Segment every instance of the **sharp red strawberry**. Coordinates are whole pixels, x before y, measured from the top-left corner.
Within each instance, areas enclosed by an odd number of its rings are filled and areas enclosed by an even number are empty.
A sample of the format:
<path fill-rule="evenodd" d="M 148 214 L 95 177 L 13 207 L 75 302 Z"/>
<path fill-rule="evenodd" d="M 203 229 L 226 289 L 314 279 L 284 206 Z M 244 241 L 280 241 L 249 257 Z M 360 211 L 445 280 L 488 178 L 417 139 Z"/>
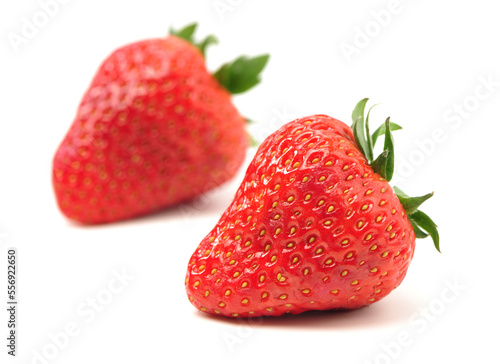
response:
<path fill-rule="evenodd" d="M 215 41 L 215 37 L 209 37 L 195 47 L 193 43 L 194 24 L 163 39 L 151 39 L 128 45 L 113 52 L 100 67 L 82 101 L 73 124 L 56 153 L 53 163 L 53 183 L 60 210 L 70 218 L 86 223 L 111 222 L 145 214 L 192 198 L 224 182 L 233 176 L 242 163 L 248 139 L 245 129 L 245 120 L 232 104 L 230 93 L 244 92 L 259 82 L 259 75 L 268 59 L 267 55 L 253 58 L 243 57 L 223 66 L 213 76 L 207 71 L 203 54 L 206 47 Z"/>
<path fill-rule="evenodd" d="M 353 113 L 353 131 L 342 122 L 325 115 L 315 115 L 290 122 L 268 137 L 260 147 L 250 165 L 233 201 L 214 228 L 200 244 L 190 260 L 185 284 L 189 299 L 195 307 L 205 312 L 227 316 L 249 316 L 294 314 L 309 310 L 350 309 L 366 306 L 383 298 L 398 286 L 404 278 L 414 253 L 415 238 L 427 236 L 422 229 L 431 234 L 439 250 L 439 241 L 435 224 L 417 208 L 432 194 L 412 199 L 398 190 L 398 196 L 387 182 L 392 177 L 394 158 L 391 131 L 401 127 L 388 121 L 370 137 L 364 117 L 364 110 L 367 99 L 363 99 Z M 384 153 L 373 161 L 373 147 L 379 135 L 385 135 Z"/>

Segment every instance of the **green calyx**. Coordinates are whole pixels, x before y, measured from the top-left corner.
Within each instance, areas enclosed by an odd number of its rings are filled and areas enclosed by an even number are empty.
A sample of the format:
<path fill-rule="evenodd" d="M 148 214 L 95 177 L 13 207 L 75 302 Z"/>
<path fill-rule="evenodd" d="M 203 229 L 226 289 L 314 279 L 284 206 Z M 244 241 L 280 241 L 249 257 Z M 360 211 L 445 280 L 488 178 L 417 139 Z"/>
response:
<path fill-rule="evenodd" d="M 206 48 L 210 45 L 218 43 L 218 39 L 214 36 L 210 35 L 200 42 L 196 42 L 194 39 L 194 34 L 197 27 L 197 23 L 192 23 L 183 28 L 179 30 L 170 29 L 169 34 L 176 36 L 183 39 L 187 41 L 193 45 L 198 48 L 205 58 Z"/>
<path fill-rule="evenodd" d="M 375 105 L 370 108 L 366 114 L 365 119 L 365 108 L 369 98 L 365 98 L 357 104 L 352 113 L 352 128 L 355 140 L 358 146 L 370 164 L 374 171 L 378 173 L 389 182 L 392 178 L 394 173 L 394 143 L 392 135 L 392 131 L 400 130 L 402 127 L 392 122 L 387 118 L 384 123 L 372 134 L 370 134 L 369 123 L 369 117 L 371 111 Z M 434 195 L 431 193 L 417 197 L 410 197 L 397 187 L 393 187 L 395 193 L 406 212 L 409 220 L 414 230 L 416 238 L 425 238 L 430 235 L 434 243 L 435 248 L 440 252 L 439 237 L 437 226 L 430 217 L 418 209 L 421 204 Z M 382 153 L 375 159 L 373 149 L 377 139 L 384 134 L 384 144 Z"/>
<path fill-rule="evenodd" d="M 269 55 L 265 54 L 254 57 L 241 56 L 234 60 L 223 65 L 213 74 L 220 84 L 228 90 L 232 94 L 242 93 L 256 86 L 260 81 L 260 75 L 269 60 Z M 189 42 L 198 48 L 205 58 L 206 49 L 210 45 L 218 43 L 217 37 L 210 35 L 200 42 L 195 42 L 194 35 L 198 24 L 193 23 L 177 31 L 171 29 L 169 33 Z"/>

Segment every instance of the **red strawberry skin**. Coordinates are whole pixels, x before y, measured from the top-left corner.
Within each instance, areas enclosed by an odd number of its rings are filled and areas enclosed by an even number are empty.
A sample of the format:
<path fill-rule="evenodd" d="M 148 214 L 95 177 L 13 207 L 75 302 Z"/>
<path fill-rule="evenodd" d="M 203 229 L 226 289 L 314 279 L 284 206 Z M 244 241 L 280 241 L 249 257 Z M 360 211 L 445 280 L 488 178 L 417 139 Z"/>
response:
<path fill-rule="evenodd" d="M 230 95 L 207 70 L 201 52 L 188 42 L 175 36 L 170 36 L 164 39 L 152 39 L 128 45 L 114 52 L 101 66 L 84 96 L 72 126 L 59 147 L 53 161 L 53 184 L 58 204 L 62 212 L 71 219 L 90 224 L 111 222 L 149 213 L 190 199 L 224 182 L 233 176 L 243 161 L 247 143 L 245 121 L 232 104 Z"/>
<path fill-rule="evenodd" d="M 414 253 L 415 237 L 413 229 L 400 202 L 387 182 L 374 172 L 357 146 L 350 128 L 340 121 L 324 115 L 314 115 L 288 123 L 264 141 L 250 165 L 233 201 L 214 228 L 201 243 L 190 259 L 185 284 L 189 300 L 197 309 L 213 314 L 244 317 L 251 316 L 295 314 L 310 310 L 353 309 L 371 304 L 386 296 L 399 285 L 404 278 Z"/>

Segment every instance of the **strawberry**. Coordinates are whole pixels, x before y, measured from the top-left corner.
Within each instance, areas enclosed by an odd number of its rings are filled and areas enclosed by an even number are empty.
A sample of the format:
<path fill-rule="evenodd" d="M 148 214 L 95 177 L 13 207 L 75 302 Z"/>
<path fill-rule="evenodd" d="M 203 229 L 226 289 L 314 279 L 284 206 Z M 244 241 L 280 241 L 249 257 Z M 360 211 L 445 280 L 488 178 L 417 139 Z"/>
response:
<path fill-rule="evenodd" d="M 238 317 L 270 315 L 295 314 L 310 310 L 353 309 L 374 303 L 386 296 L 402 282 L 414 254 L 415 239 L 431 235 L 439 251 L 439 236 L 435 225 L 429 217 L 417 208 L 433 194 L 412 198 L 388 185 L 394 171 L 394 151 L 391 131 L 401 128 L 388 120 L 370 136 L 368 125 L 369 113 L 364 117 L 367 99 L 363 99 L 353 111 L 353 130 L 340 121 L 325 115 L 315 115 L 298 119 L 287 124 L 268 137 L 258 149 L 232 202 L 213 229 L 203 240 L 190 259 L 185 284 L 189 300 L 199 310 L 218 315 Z M 384 152 L 373 160 L 373 147 L 380 135 L 385 135 Z"/>
<path fill-rule="evenodd" d="M 56 152 L 53 162 L 53 186 L 60 209 L 67 217 L 88 224 L 112 222 L 146 214 L 193 198 L 233 177 L 243 161 L 248 139 L 245 129 L 245 120 L 232 103 L 231 94 L 241 93 L 256 85 L 260 80 L 259 75 L 268 60 L 268 54 L 252 58 L 243 56 L 223 66 L 212 76 L 205 67 L 204 52 L 207 46 L 217 41 L 212 35 L 200 43 L 194 44 L 193 35 L 197 24 L 193 24 L 177 32 L 172 31 L 167 38 L 146 40 L 127 45 L 115 51 L 103 62 L 82 100 L 73 124 Z"/>

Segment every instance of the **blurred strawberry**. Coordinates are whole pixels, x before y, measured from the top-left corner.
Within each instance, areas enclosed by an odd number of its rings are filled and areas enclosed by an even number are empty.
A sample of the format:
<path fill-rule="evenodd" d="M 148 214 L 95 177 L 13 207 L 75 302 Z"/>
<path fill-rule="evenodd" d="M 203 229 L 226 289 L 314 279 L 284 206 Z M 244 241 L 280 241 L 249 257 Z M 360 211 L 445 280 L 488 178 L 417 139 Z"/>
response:
<path fill-rule="evenodd" d="M 90 224 L 112 222 L 146 214 L 193 198 L 219 185 L 234 176 L 243 161 L 248 142 L 244 119 L 232 103 L 230 94 L 243 93 L 260 82 L 259 75 L 268 60 L 268 54 L 252 58 L 243 56 L 223 66 L 213 75 L 207 71 L 204 58 L 205 48 L 217 40 L 211 35 L 197 45 L 193 40 L 196 23 L 176 32 L 172 30 L 170 36 L 160 39 L 150 39 L 127 45 L 115 51 L 104 61 L 83 98 L 72 126 L 59 147 L 53 161 L 53 183 L 58 204 L 62 212 L 71 219 Z"/>

